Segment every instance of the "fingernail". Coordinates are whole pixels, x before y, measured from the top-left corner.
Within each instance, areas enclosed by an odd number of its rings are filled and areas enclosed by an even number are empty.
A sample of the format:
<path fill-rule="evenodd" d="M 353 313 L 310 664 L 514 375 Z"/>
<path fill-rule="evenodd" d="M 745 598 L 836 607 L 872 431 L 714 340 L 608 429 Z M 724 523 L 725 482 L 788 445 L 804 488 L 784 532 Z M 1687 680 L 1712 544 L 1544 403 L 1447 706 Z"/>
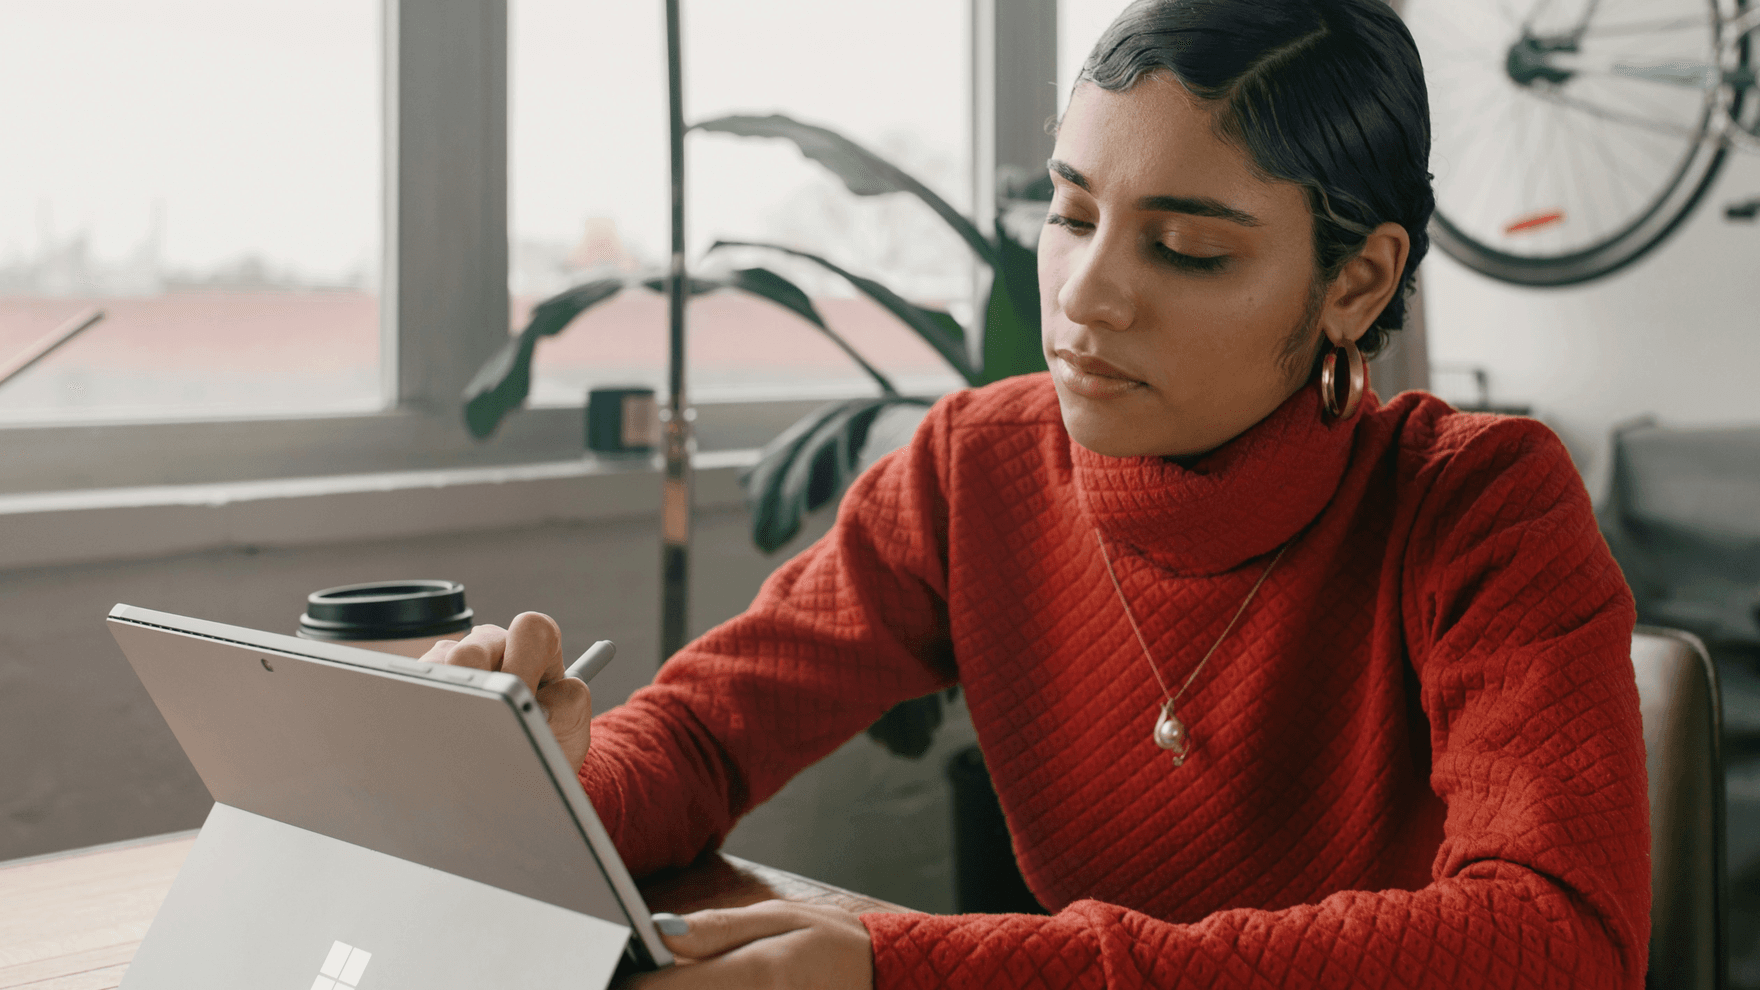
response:
<path fill-rule="evenodd" d="M 656 926 L 661 933 L 670 936 L 681 936 L 689 933 L 690 927 L 688 921 L 674 914 L 668 913 L 657 913 L 652 916 Z"/>

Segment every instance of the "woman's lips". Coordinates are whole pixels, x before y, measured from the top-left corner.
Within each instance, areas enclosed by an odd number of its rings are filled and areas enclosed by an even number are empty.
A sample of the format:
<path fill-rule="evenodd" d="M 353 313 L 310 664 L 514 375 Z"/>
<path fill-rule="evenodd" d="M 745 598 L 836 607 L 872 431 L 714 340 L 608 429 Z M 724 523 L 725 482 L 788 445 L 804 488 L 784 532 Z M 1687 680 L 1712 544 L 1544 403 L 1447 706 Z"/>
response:
<path fill-rule="evenodd" d="M 1057 382 L 1074 394 L 1091 399 L 1102 399 L 1114 397 L 1144 387 L 1144 383 L 1128 377 L 1123 371 L 1097 358 L 1079 355 L 1067 350 L 1055 351 L 1054 374 Z"/>

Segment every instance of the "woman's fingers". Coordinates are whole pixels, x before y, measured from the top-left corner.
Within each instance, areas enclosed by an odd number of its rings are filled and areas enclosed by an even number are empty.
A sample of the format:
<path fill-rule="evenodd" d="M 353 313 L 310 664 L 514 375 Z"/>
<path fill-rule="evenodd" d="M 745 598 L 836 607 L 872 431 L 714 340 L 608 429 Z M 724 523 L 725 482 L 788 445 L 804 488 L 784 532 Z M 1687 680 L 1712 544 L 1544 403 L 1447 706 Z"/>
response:
<path fill-rule="evenodd" d="M 688 961 L 661 971 L 637 974 L 617 990 L 781 990 L 788 986 L 787 953 L 784 947 L 748 946 L 738 951 L 698 962 Z M 814 974 L 802 974 L 801 983 L 824 985 Z"/>
<path fill-rule="evenodd" d="M 812 917 L 799 910 L 799 906 L 786 901 L 772 900 L 741 908 L 703 910 L 683 917 L 691 926 L 687 934 L 675 936 L 663 936 L 666 943 L 675 953 L 692 958 L 701 959 L 722 954 L 751 942 L 807 927 L 813 923 Z"/>
<path fill-rule="evenodd" d="M 524 612 L 514 618 L 504 636 L 504 650 L 499 669 L 519 676 L 535 696 L 543 684 L 564 678 L 565 670 L 561 648 L 561 635 L 558 626 L 549 616 L 535 612 Z"/>
<path fill-rule="evenodd" d="M 507 631 L 493 625 L 478 625 L 446 654 L 445 662 L 452 665 L 464 666 L 481 670 L 492 671 L 500 669 L 507 642 Z"/>
<path fill-rule="evenodd" d="M 775 901 L 740 908 L 703 911 L 685 916 L 691 931 L 677 936 L 662 936 L 682 964 L 663 970 L 641 974 L 624 984 L 625 990 L 754 990 L 758 988 L 814 988 L 818 990 L 873 990 L 872 944 L 864 924 L 852 913 L 827 906 Z"/>
<path fill-rule="evenodd" d="M 438 641 L 425 653 L 418 659 L 422 662 L 439 663 L 445 663 L 452 649 L 458 645 L 458 641 L 442 639 Z"/>
<path fill-rule="evenodd" d="M 589 743 L 591 693 L 583 682 L 565 676 L 559 626 L 549 617 L 536 611 L 519 614 L 506 630 L 494 625 L 477 625 L 460 642 L 440 641 L 421 658 L 426 662 L 437 662 L 489 671 L 504 671 L 520 676 L 544 710 L 550 726 L 570 764 L 578 767 L 585 757 Z"/>
<path fill-rule="evenodd" d="M 535 694 L 536 700 L 545 712 L 549 726 L 571 767 L 578 768 L 584 760 L 590 744 L 590 726 L 592 715 L 591 693 L 589 687 L 578 679 L 564 677 L 544 685 Z"/>
<path fill-rule="evenodd" d="M 516 617 L 507 629 L 488 624 L 476 626 L 461 640 L 448 647 L 444 641 L 429 650 L 422 659 L 489 671 L 506 671 L 520 677 L 535 695 L 541 685 L 564 677 L 560 630 L 551 618 L 541 613 L 525 612 Z"/>

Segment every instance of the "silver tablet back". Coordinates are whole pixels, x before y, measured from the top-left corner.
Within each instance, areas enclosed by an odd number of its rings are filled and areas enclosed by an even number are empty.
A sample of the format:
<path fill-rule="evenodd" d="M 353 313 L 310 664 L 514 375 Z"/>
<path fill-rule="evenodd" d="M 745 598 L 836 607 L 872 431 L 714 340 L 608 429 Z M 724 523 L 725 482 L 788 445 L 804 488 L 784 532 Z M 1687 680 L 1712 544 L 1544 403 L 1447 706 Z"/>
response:
<path fill-rule="evenodd" d="M 605 988 L 629 939 L 626 927 L 217 803 L 122 982 L 124 990 L 207 990 L 278 987 L 299 990 L 484 990 L 488 988 Z"/>
<path fill-rule="evenodd" d="M 485 986 L 603 986 L 634 930 L 637 962 L 668 964 L 648 913 L 523 684 L 510 675 L 420 664 L 404 659 L 118 605 L 110 624 L 114 635 L 218 804 L 124 983 L 129 990 L 277 985 L 349 990 L 411 987 L 470 990 Z M 414 963 L 418 958 L 453 961 L 437 968 Z M 491 960 L 480 973 L 465 960 Z M 574 977 L 555 982 L 558 964 Z"/>

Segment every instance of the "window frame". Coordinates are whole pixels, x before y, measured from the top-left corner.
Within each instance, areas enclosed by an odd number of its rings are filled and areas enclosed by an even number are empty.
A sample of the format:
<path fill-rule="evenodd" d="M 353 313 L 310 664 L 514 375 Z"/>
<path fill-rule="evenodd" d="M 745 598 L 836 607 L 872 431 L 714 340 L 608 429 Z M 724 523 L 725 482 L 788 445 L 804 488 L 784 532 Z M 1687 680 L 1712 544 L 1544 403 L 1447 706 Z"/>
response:
<path fill-rule="evenodd" d="M 0 492 L 32 492 L 154 484 L 180 484 L 567 458 L 582 451 L 581 430 L 562 427 L 580 417 L 578 409 L 512 417 L 498 435 L 483 443 L 470 438 L 461 415 L 461 392 L 471 376 L 508 336 L 506 189 L 507 0 L 382 0 L 382 284 L 380 296 L 381 410 L 363 414 L 286 414 L 216 418 L 150 418 L 0 425 Z"/>
<path fill-rule="evenodd" d="M 528 407 L 508 417 L 491 439 L 475 440 L 464 427 L 461 392 L 479 367 L 508 339 L 508 142 L 509 0 L 382 0 L 383 110 L 381 345 L 381 409 L 375 412 L 148 418 L 0 424 L 0 495 L 136 486 L 194 484 L 566 460 L 584 456 L 584 405 Z M 698 450 L 733 450 L 758 448 L 828 398 L 693 402 Z"/>

